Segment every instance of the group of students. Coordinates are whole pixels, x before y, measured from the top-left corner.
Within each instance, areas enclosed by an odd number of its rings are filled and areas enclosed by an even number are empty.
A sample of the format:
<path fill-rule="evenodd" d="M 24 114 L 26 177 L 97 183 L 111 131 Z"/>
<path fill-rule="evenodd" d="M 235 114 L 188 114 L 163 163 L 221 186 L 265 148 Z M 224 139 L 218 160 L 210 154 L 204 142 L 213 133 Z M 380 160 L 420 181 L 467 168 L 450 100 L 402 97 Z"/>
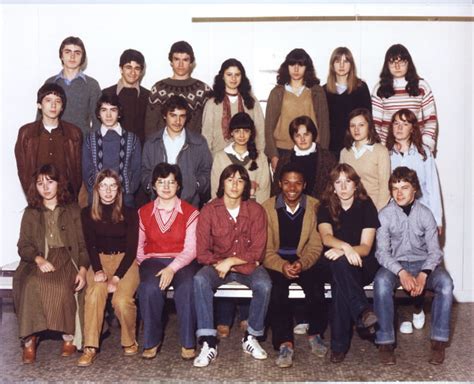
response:
<path fill-rule="evenodd" d="M 433 96 L 426 82 L 418 76 L 408 50 L 398 43 L 387 51 L 380 81 L 371 98 L 366 84 L 357 77 L 354 59 L 347 48 L 337 48 L 331 57 L 328 83 L 321 88 L 311 58 L 303 49 L 292 49 L 281 66 L 264 115 L 240 61 L 228 58 L 216 76 L 213 89 L 190 76 L 195 62 L 193 49 L 186 41 L 174 42 L 168 55 L 174 75 L 155 84 L 150 92 L 139 85 L 146 64 L 142 53 L 129 48 L 120 57 L 121 77 L 117 85 L 101 90 L 95 80 L 81 72 L 87 56 L 83 42 L 77 37 L 67 37 L 58 49 L 63 71 L 47 80 L 38 92 L 38 120 L 20 128 L 15 151 L 19 177 L 28 202 L 22 221 L 18 247 L 21 261 L 14 278 L 14 299 L 19 321 L 24 363 L 35 362 L 37 338 L 44 329 L 63 333 L 62 356 L 71 356 L 78 347 L 84 351 L 77 364 L 83 367 L 91 365 L 97 356 L 107 297 L 112 292 L 112 306 L 121 325 L 121 343 L 126 357 L 139 353 L 136 335 L 137 299 L 144 328 L 142 358 L 155 358 L 163 340 L 162 316 L 167 289 L 172 285 L 179 324 L 182 359 L 194 359 L 194 367 L 205 367 L 217 357 L 217 334 L 213 295 L 218 286 L 234 280 L 252 288 L 251 306 L 242 309 L 245 329 L 241 348 L 258 360 L 268 358 L 260 344 L 267 324 L 271 327 L 273 347 L 279 351 L 276 363 L 281 368 L 292 366 L 294 349 L 293 322 L 287 287 L 295 281 L 304 289 L 310 351 L 321 357 L 329 350 L 323 336 L 329 321 L 331 326 L 330 361 L 340 363 L 349 349 L 352 325 L 374 332 L 383 364 L 395 364 L 392 290 L 399 284 L 415 298 L 428 289 L 433 290 L 431 364 L 442 364 L 448 339 L 453 282 L 441 265 L 442 257 L 438 239 L 442 226 L 442 212 L 438 178 L 433 155 L 436 148 L 437 123 Z M 374 280 L 374 310 L 370 307 L 362 287 Z M 329 311 L 324 295 L 324 284 L 330 281 L 333 300 Z M 223 313 L 235 310 L 216 303 L 217 324 Z"/>

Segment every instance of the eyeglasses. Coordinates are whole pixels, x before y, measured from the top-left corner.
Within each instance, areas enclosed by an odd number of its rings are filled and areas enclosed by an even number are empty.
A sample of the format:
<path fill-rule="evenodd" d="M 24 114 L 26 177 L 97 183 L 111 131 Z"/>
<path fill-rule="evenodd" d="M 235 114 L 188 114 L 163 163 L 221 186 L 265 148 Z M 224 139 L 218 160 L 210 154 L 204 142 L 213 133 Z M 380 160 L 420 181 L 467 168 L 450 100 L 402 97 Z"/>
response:
<path fill-rule="evenodd" d="M 404 66 L 408 65 L 408 60 L 398 59 L 391 59 L 393 60 L 389 60 L 388 64 L 391 66 L 399 65 L 400 66 Z"/>
<path fill-rule="evenodd" d="M 108 184 L 100 183 L 99 186 L 99 190 L 104 191 L 105 191 L 109 189 L 112 191 L 116 191 L 118 188 L 118 184 L 114 183 L 115 184 Z"/>
<path fill-rule="evenodd" d="M 176 187 L 177 185 L 177 181 L 175 180 L 162 180 L 158 179 L 156 183 L 159 187 L 166 187 L 164 186 L 172 187 Z"/>

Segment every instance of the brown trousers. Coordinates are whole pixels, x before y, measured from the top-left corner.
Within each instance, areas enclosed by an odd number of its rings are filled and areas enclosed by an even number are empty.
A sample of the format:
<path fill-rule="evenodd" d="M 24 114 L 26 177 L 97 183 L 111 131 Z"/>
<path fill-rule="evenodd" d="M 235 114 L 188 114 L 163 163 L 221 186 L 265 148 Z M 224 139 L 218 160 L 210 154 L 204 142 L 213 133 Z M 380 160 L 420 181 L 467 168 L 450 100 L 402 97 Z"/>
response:
<path fill-rule="evenodd" d="M 136 340 L 135 336 L 136 330 L 136 317 L 137 311 L 134 296 L 139 283 L 138 265 L 134 261 L 126 273 L 119 282 L 116 290 L 112 296 L 112 305 L 121 326 L 121 343 L 124 347 L 132 345 Z M 85 297 L 84 344 L 87 347 L 99 348 L 99 340 L 102 329 L 107 298 L 108 294 L 107 289 L 107 282 L 94 282 L 94 270 L 90 267 L 87 274 L 87 287 Z M 124 256 L 124 252 L 120 254 L 111 255 L 101 254 L 99 255 L 104 273 L 107 275 L 108 280 L 112 279 L 113 275 Z"/>

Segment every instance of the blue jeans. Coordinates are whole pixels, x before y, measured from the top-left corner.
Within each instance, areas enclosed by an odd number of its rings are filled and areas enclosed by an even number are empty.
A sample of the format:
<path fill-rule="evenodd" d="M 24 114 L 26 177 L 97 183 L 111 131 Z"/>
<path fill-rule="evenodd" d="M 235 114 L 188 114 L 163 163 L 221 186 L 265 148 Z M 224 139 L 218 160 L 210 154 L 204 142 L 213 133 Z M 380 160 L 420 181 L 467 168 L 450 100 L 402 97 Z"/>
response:
<path fill-rule="evenodd" d="M 449 341 L 451 309 L 453 298 L 453 283 L 452 279 L 446 270 L 439 265 L 429 276 L 426 282 L 426 289 L 434 292 L 434 296 L 431 313 L 431 339 L 438 341 Z M 391 344 L 395 343 L 394 322 L 394 313 L 393 292 L 400 284 L 400 278 L 385 268 L 381 267 L 377 273 L 374 280 L 374 308 L 378 321 L 379 326 L 376 333 L 376 344 Z M 419 261 L 415 262 L 399 262 L 406 271 L 415 276 L 421 271 L 424 261 Z"/>
<path fill-rule="evenodd" d="M 194 300 L 196 309 L 197 321 L 197 337 L 206 336 L 216 336 L 217 332 L 214 326 L 213 311 L 213 299 L 215 291 L 219 286 L 234 281 L 236 281 L 248 287 L 252 290 L 252 298 L 250 304 L 248 322 L 248 333 L 254 336 L 262 336 L 264 333 L 264 323 L 271 292 L 271 281 L 265 269 L 261 266 L 257 267 L 250 275 L 246 275 L 233 272 L 229 272 L 224 279 L 219 277 L 214 267 L 210 266 L 204 266 L 194 277 Z"/>
<path fill-rule="evenodd" d="M 155 259 L 151 258 L 142 262 L 139 269 L 140 277 L 140 283 L 137 291 L 138 295 L 140 311 L 144 326 L 144 348 L 147 349 L 154 347 L 163 341 L 163 311 L 166 299 L 166 290 L 161 290 L 159 286 L 160 281 L 160 277 L 155 277 L 157 273 L 169 265 L 174 260 L 170 258 Z M 199 268 L 198 262 L 194 261 L 176 272 L 171 283 L 174 289 L 174 298 L 179 325 L 180 337 L 181 345 L 186 348 L 193 348 L 196 344 L 194 335 L 196 323 L 196 317 L 193 300 L 193 277 Z"/>
<path fill-rule="evenodd" d="M 238 317 L 239 321 L 243 321 L 248 319 L 249 308 L 249 304 L 248 300 L 244 299 L 228 298 L 217 298 L 214 300 L 215 310 L 215 320 L 217 325 L 223 325 L 232 326 L 235 317 L 236 309 L 238 310 Z"/>
<path fill-rule="evenodd" d="M 335 352 L 347 352 L 349 348 L 352 332 L 352 323 L 357 323 L 362 312 L 370 307 L 363 288 L 365 284 L 371 283 L 379 266 L 373 254 L 362 258 L 363 264 L 361 268 L 351 265 L 344 256 L 330 262 L 333 281 L 332 286 L 332 305 L 333 312 L 331 322 L 331 350 Z"/>

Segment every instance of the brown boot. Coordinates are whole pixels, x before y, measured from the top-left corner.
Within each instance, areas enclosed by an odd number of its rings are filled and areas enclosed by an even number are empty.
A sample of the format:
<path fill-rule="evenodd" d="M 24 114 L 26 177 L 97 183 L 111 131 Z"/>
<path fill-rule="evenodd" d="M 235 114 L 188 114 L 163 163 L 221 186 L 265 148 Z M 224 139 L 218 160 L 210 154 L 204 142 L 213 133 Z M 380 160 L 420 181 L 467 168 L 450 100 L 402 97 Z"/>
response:
<path fill-rule="evenodd" d="M 63 357 L 67 357 L 71 356 L 76 353 L 76 348 L 72 341 L 73 340 L 69 341 L 64 340 L 63 343 L 61 355 Z"/>
<path fill-rule="evenodd" d="M 25 344 L 23 347 L 22 362 L 25 364 L 30 364 L 35 362 L 36 356 L 37 336 L 33 335 L 29 339 Z M 25 345 L 28 344 L 28 346 Z"/>
<path fill-rule="evenodd" d="M 447 342 L 432 340 L 431 343 L 431 356 L 429 360 L 429 363 L 435 365 L 439 365 L 443 363 L 445 358 L 445 349 L 447 345 Z"/>
<path fill-rule="evenodd" d="M 396 363 L 396 359 L 394 351 L 394 345 L 392 344 L 382 344 L 378 346 L 379 351 L 379 355 L 381 363 L 385 365 L 395 365 Z"/>

